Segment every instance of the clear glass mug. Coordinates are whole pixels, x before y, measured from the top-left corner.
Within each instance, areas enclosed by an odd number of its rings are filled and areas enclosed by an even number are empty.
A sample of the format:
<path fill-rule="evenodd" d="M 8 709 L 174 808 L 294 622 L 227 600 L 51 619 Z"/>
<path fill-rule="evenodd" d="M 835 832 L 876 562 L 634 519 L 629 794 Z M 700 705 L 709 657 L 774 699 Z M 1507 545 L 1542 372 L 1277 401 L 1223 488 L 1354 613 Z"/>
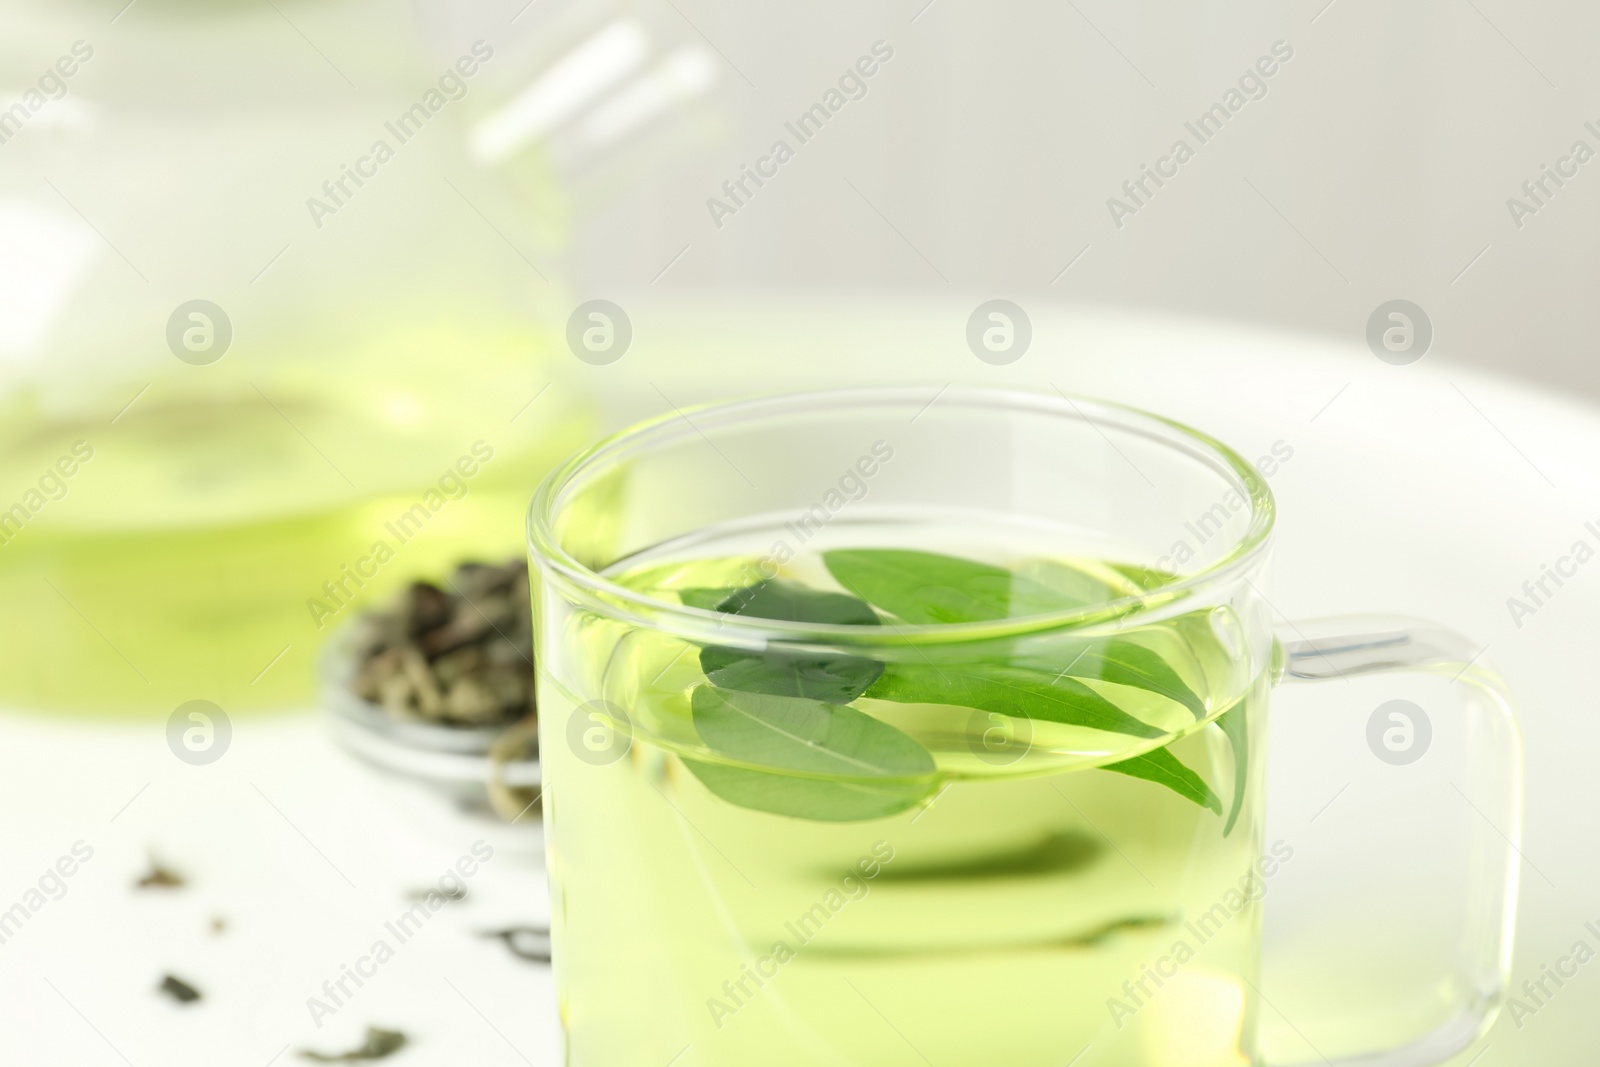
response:
<path fill-rule="evenodd" d="M 1462 638 L 1430 625 L 1357 620 L 1275 630 L 1263 587 L 1275 506 L 1259 470 L 1207 435 L 1149 414 L 1083 398 L 981 389 L 909 387 L 848 390 L 751 401 L 667 416 L 608 439 L 554 471 L 535 495 L 529 516 L 554 957 L 568 1062 L 578 1067 L 826 1064 L 1249 1064 L 1337 1055 L 1372 1066 L 1439 1063 L 1489 1026 L 1507 975 L 1517 879 L 1521 747 L 1506 692 Z M 1354 888 L 1378 883 L 1380 906 L 1398 899 L 1375 826 L 1337 857 L 1323 835 L 1265 841 L 1267 691 L 1280 680 L 1357 680 L 1372 672 L 1442 686 L 1429 716 L 1410 703 L 1365 705 L 1356 733 L 1367 774 L 1401 775 L 1428 748 L 1466 804 L 1425 828 L 1429 869 L 1446 879 L 1427 909 L 1444 931 L 1397 1029 L 1342 1006 L 1327 1020 L 1275 1009 L 1294 994 L 1262 986 L 1264 899 L 1272 883 L 1335 861 L 1347 875 L 1311 918 L 1316 929 L 1338 930 Z M 1373 926 L 1344 991 L 1408 970 L 1382 960 L 1387 933 Z"/>

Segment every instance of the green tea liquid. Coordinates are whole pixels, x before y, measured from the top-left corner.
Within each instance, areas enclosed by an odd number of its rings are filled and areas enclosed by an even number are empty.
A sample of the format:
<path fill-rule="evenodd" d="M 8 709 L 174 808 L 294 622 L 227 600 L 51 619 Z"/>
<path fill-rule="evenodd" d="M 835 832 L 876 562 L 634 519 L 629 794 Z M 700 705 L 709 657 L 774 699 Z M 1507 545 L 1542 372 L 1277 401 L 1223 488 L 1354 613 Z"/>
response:
<path fill-rule="evenodd" d="M 1237 623 L 1223 606 L 1123 630 L 1120 636 L 1161 656 L 1201 705 L 1197 714 L 1166 696 L 1089 676 L 1078 681 L 1158 730 L 1144 737 L 951 705 L 873 699 L 870 688 L 851 707 L 891 725 L 931 753 L 937 787 L 903 810 L 875 818 L 837 820 L 758 809 L 760 794 L 717 795 L 690 765 L 705 758 L 694 693 L 708 683 L 699 648 L 667 635 L 575 613 L 553 620 L 543 643 L 563 658 L 547 665 L 540 696 L 555 961 L 571 1067 L 786 1067 L 804 1065 L 1147 1065 L 1205 1067 L 1253 1064 L 1263 865 L 1259 798 L 1265 675 L 1241 669 Z M 627 563 L 609 576 L 668 602 L 748 583 L 757 556 L 726 554 Z M 982 554 L 971 543 L 941 548 L 1062 590 L 1127 596 L 1160 579 L 1110 561 Z M 1177 758 L 1221 801 L 1210 807 L 1150 780 L 1102 768 L 1152 748 Z M 601 701 L 625 711 L 633 733 L 625 754 L 611 760 L 587 747 L 577 709 Z M 803 554 L 782 564 L 779 580 L 810 589 L 847 595 L 820 554 Z M 1227 711 L 1250 729 L 1245 767 L 1217 718 Z M 1053 646 L 1048 639 L 1017 648 L 1030 668 L 1048 668 Z"/>

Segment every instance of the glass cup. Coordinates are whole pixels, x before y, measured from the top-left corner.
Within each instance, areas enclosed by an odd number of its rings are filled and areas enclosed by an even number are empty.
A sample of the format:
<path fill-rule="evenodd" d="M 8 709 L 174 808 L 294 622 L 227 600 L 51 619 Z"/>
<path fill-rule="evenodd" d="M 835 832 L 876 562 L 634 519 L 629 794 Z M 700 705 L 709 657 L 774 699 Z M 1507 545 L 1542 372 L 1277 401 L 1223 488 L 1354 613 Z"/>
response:
<path fill-rule="evenodd" d="M 1431 624 L 1365 619 L 1276 627 L 1263 589 L 1275 507 L 1260 470 L 1211 437 L 1151 414 L 1083 398 L 982 388 L 856 388 L 678 412 L 610 438 L 557 469 L 534 496 L 529 517 L 554 959 L 568 1059 L 576 1067 L 846 1064 L 1244 1064 L 1338 1057 L 1395 1067 L 1438 1062 L 1469 1044 L 1490 1023 L 1506 980 L 1516 893 L 1521 780 L 1519 739 L 1506 692 L 1464 639 Z M 1430 813 L 1427 827 L 1380 813 L 1356 830 L 1321 811 L 1279 840 L 1266 840 L 1267 693 L 1278 681 L 1331 679 L 1343 703 L 1373 676 L 1418 699 L 1372 703 L 1318 754 L 1356 795 L 1378 796 L 1420 766 L 1469 802 Z M 1329 892 L 1303 915 L 1271 918 L 1293 958 L 1297 932 L 1354 930 L 1355 966 L 1328 954 L 1263 968 L 1264 897 L 1278 884 L 1307 897 L 1305 869 Z M 1410 898 L 1428 935 L 1409 947 L 1371 915 L 1399 913 Z M 1299 974 L 1320 982 L 1288 1019 L 1274 1005 L 1300 1002 Z M 1379 972 L 1413 979 L 1411 989 L 1385 988 Z"/>

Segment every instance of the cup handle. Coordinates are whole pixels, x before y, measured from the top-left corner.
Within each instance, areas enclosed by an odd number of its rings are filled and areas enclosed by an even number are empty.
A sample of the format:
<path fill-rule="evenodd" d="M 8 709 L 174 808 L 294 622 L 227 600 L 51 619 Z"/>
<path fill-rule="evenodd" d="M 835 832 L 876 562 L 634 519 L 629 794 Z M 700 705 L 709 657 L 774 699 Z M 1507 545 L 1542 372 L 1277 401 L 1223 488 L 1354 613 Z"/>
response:
<path fill-rule="evenodd" d="M 1320 1056 L 1302 1062 L 1343 1067 L 1424 1067 L 1441 1063 L 1472 1044 L 1492 1024 L 1508 985 L 1521 856 L 1523 762 L 1520 736 L 1509 692 L 1503 681 L 1480 661 L 1480 649 L 1455 631 L 1425 620 L 1368 616 L 1320 619 L 1278 628 L 1274 668 L 1275 682 L 1324 682 L 1374 674 L 1403 672 L 1443 675 L 1462 684 L 1451 688 L 1468 729 L 1481 728 L 1487 743 L 1467 746 L 1471 776 L 1459 786 L 1478 814 L 1463 806 L 1463 816 L 1470 819 L 1471 877 L 1464 889 L 1468 918 L 1461 933 L 1463 978 L 1446 1022 L 1406 1043 L 1330 1061 Z"/>

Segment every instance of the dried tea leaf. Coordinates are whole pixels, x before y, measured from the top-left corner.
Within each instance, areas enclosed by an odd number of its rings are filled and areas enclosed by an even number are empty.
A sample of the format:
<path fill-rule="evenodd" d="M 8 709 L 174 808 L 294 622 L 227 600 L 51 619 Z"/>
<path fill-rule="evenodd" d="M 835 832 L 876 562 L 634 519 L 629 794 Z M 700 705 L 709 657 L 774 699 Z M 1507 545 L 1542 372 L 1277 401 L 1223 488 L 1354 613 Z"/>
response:
<path fill-rule="evenodd" d="M 454 886 L 447 890 L 435 888 L 412 890 L 406 894 L 406 899 L 414 901 L 424 901 L 433 896 L 437 896 L 451 902 L 455 902 L 465 899 L 467 895 L 466 889 L 461 886 Z"/>
<path fill-rule="evenodd" d="M 409 1040 L 404 1033 L 369 1026 L 363 1045 L 344 1053 L 329 1054 L 307 1049 L 300 1050 L 300 1056 L 313 1061 L 326 1063 L 367 1061 L 383 1059 L 404 1047 Z"/>
<path fill-rule="evenodd" d="M 464 562 L 440 585 L 415 581 L 389 607 L 363 616 L 358 629 L 358 666 L 350 687 L 362 699 L 380 704 L 396 719 L 468 727 L 511 725 L 533 712 L 535 691 L 526 560 L 517 559 L 502 565 Z"/>
<path fill-rule="evenodd" d="M 136 881 L 136 888 L 176 888 L 186 885 L 186 880 L 182 875 L 164 866 L 152 857 L 150 861 L 150 871 Z"/>
<path fill-rule="evenodd" d="M 502 939 L 512 953 L 518 957 L 532 962 L 547 963 L 551 961 L 551 941 L 548 929 L 530 926 L 516 926 L 498 930 L 484 932 L 482 936 Z"/>
<path fill-rule="evenodd" d="M 194 986 L 170 974 L 164 976 L 158 990 L 167 994 L 180 1003 L 187 1004 L 200 1000 L 203 996 Z"/>

